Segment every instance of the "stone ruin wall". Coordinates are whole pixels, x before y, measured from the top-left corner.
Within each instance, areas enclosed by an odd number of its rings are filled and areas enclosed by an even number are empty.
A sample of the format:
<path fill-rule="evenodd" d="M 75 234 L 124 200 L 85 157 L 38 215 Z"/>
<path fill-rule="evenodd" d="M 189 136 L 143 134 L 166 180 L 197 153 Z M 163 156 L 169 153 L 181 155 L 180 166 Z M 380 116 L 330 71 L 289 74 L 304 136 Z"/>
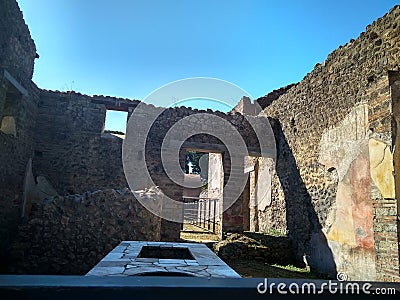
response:
<path fill-rule="evenodd" d="M 17 80 L 27 89 L 32 85 L 31 79 L 34 71 L 34 59 L 37 57 L 35 44 L 30 35 L 28 27 L 25 23 L 21 12 L 16 1 L 8 0 L 1 0 L 0 23 L 0 47 L 1 51 L 0 64 L 1 67 L 7 69 L 13 76 Z"/>
<path fill-rule="evenodd" d="M 396 219 L 397 212 L 394 188 L 392 152 L 396 139 L 392 113 L 392 103 L 395 91 L 392 78 L 399 75 L 400 21 L 400 7 L 395 7 L 392 11 L 368 26 L 358 39 L 353 40 L 331 53 L 322 64 L 317 64 L 311 73 L 264 109 L 263 114 L 279 120 L 277 139 L 278 155 L 276 170 L 273 180 L 272 198 L 286 218 L 285 223 L 288 235 L 297 241 L 299 254 L 306 253 L 307 261 L 318 270 L 328 273 L 335 269 L 339 272 L 344 272 L 352 279 L 399 281 L 399 258 Z M 273 204 L 266 212 L 277 207 Z"/>
<path fill-rule="evenodd" d="M 16 1 L 1 0 L 0 5 L 0 81 L 0 122 L 5 116 L 13 118 L 16 131 L 12 134 L 7 134 L 0 130 L 0 240 L 0 265 L 4 262 L 11 240 L 15 234 L 19 220 L 23 199 L 22 190 L 26 166 L 33 149 L 33 134 L 35 125 L 36 109 L 39 90 L 31 81 L 36 50 L 35 45 L 30 36 L 28 28 L 25 23 Z"/>
<path fill-rule="evenodd" d="M 287 231 L 286 217 L 285 210 L 285 197 L 281 188 L 276 190 L 283 193 L 280 198 L 275 195 L 272 203 L 272 176 L 276 173 L 275 166 L 276 162 L 272 158 L 266 157 L 246 155 L 244 158 L 244 171 L 248 176 L 246 185 L 241 196 L 243 215 L 243 226 L 244 230 L 254 232 L 262 232 L 267 234 L 280 235 L 286 235 Z M 255 116 L 260 114 L 263 109 L 288 91 L 292 87 L 296 84 L 292 84 L 285 87 L 275 90 L 264 96 L 252 102 L 248 97 L 243 97 L 230 113 L 239 113 L 248 116 Z M 279 144 L 279 136 L 281 136 L 281 130 L 278 120 L 269 117 L 270 124 L 274 133 L 274 140 L 275 144 Z M 301 264 L 302 260 L 298 256 L 297 261 Z"/>
<path fill-rule="evenodd" d="M 36 269 L 29 268 L 31 273 L 73 273 L 65 264 L 65 251 L 72 251 L 68 261 L 79 272 L 89 267 L 112 248 L 114 239 L 119 237 L 120 229 L 124 239 L 159 239 L 161 221 L 145 211 L 132 195 L 113 199 L 109 189 L 122 189 L 127 186 L 121 163 L 121 149 L 122 141 L 109 135 L 102 136 L 106 108 L 129 110 L 137 105 L 138 101 L 129 101 L 107 97 L 89 97 L 74 93 L 52 92 L 38 89 L 32 80 L 34 60 L 37 56 L 35 46 L 16 0 L 0 0 L 0 25 L 1 30 L 0 41 L 1 52 L 0 61 L 0 121 L 4 121 L 4 117 L 13 117 L 15 132 L 0 131 L 0 272 L 10 272 L 21 273 L 33 264 L 40 266 Z M 129 217 L 125 224 L 115 224 L 119 219 L 114 216 L 129 202 L 128 211 Z M 47 192 L 70 196 L 42 199 Z M 91 228 L 86 224 L 91 214 L 96 217 Z M 27 211 L 25 218 L 21 218 L 22 208 L 32 207 L 31 212 Z M 96 194 L 96 199 L 91 198 L 92 193 Z M 99 247 L 98 243 L 103 243 L 104 247 Z M 16 267 L 10 270 L 11 263 Z M 105 202 L 105 195 L 109 196 Z M 130 220 L 133 215 L 136 219 Z"/>
<path fill-rule="evenodd" d="M 84 275 L 92 268 L 106 255 L 123 240 L 151 240 L 156 241 L 160 239 L 160 218 L 150 213 L 138 202 L 129 189 L 112 189 L 87 192 L 79 195 L 57 196 L 47 199 L 33 205 L 29 219 L 19 226 L 19 231 L 12 245 L 9 272 L 19 274 L 43 274 Z"/>
<path fill-rule="evenodd" d="M 92 97 L 73 92 L 63 92 L 41 91 L 38 107 L 37 124 L 35 138 L 35 150 L 33 160 L 33 169 L 37 176 L 45 176 L 60 195 L 82 193 L 102 189 L 127 187 L 127 183 L 123 172 L 121 151 L 122 147 L 122 139 L 113 135 L 103 133 L 106 114 L 106 109 L 118 109 L 131 113 L 140 101 L 109 97 L 97 96 Z"/>
<path fill-rule="evenodd" d="M 257 157 L 251 157 L 252 162 L 251 165 L 252 171 L 249 172 L 249 178 L 247 190 L 248 196 L 244 197 L 244 199 L 248 198 L 249 214 L 249 219 L 248 230 L 252 232 L 260 232 L 268 234 L 282 236 L 286 235 L 287 231 L 286 217 L 285 210 L 285 200 L 284 196 L 280 197 L 272 197 L 272 188 L 274 188 L 272 181 L 275 171 L 275 162 L 269 158 Z M 298 263 L 302 261 L 302 259 L 298 259 Z"/>
<path fill-rule="evenodd" d="M 33 148 L 31 153 L 32 165 L 31 171 L 35 180 L 33 189 L 41 190 L 42 195 L 32 194 L 29 200 L 31 208 L 19 226 L 18 231 L 9 251 L 10 260 L 8 271 L 13 273 L 40 274 L 84 274 L 122 240 L 160 240 L 161 220 L 146 210 L 127 189 L 127 184 L 122 165 L 122 139 L 113 135 L 103 133 L 106 112 L 107 108 L 124 110 L 131 112 L 137 105 L 138 101 L 98 96 L 91 97 L 72 92 L 67 93 L 46 91 L 41 91 L 39 97 Z M 45 178 L 48 186 L 39 185 L 39 177 Z M 20 214 L 22 204 L 18 209 Z M 52 194 L 46 195 L 50 190 Z"/>

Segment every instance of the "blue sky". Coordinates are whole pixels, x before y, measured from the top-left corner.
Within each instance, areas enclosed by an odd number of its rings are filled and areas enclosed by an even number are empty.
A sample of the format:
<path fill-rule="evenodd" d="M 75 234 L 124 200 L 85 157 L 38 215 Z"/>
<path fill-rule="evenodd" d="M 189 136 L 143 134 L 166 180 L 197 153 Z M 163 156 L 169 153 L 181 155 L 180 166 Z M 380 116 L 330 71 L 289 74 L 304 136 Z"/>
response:
<path fill-rule="evenodd" d="M 316 64 L 324 61 L 329 53 L 364 31 L 366 26 L 385 13 L 398 2 L 388 0 L 284 1 L 253 0 L 244 1 L 216 1 L 86 0 L 17 0 L 20 6 L 37 47 L 40 58 L 36 60 L 33 80 L 41 88 L 66 91 L 73 90 L 89 95 L 100 94 L 135 99 L 143 99 L 154 90 L 170 82 L 190 77 L 212 77 L 232 82 L 248 92 L 255 99 L 273 90 L 291 83 L 300 81 Z M 196 103 L 183 103 L 192 106 Z"/>

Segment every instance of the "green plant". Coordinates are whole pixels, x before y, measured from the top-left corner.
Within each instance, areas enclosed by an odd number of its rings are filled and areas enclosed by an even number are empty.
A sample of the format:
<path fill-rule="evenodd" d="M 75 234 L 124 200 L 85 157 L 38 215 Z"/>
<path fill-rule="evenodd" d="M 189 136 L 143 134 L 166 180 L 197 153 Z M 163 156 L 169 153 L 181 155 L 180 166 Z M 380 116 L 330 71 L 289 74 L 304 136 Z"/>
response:
<path fill-rule="evenodd" d="M 292 265 L 288 265 L 284 266 L 276 264 L 274 264 L 271 266 L 283 269 L 294 272 L 306 273 L 310 273 L 310 267 L 308 266 L 303 267 L 305 268 L 300 268 Z"/>
<path fill-rule="evenodd" d="M 286 233 L 281 231 L 282 230 L 279 230 L 275 228 L 270 228 L 268 232 L 264 233 L 272 236 L 274 236 L 278 237 L 282 236 L 286 236 Z"/>
<path fill-rule="evenodd" d="M 203 187 L 201 188 L 202 192 L 207 190 L 208 188 L 208 183 L 201 186 Z"/>

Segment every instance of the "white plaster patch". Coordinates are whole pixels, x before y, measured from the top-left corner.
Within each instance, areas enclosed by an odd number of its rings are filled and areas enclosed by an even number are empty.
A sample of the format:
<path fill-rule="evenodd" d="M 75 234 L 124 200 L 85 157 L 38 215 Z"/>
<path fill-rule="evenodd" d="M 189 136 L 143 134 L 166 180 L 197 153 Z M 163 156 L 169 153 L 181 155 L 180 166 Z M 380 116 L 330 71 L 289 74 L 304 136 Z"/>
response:
<path fill-rule="evenodd" d="M 320 141 L 320 149 L 318 161 L 328 169 L 333 167 L 337 170 L 339 181 L 342 181 L 352 162 L 360 153 L 362 144 L 368 137 L 368 104 L 359 104 L 353 108 L 353 109 L 336 127 L 325 130 Z"/>
<path fill-rule="evenodd" d="M 258 208 L 261 211 L 265 211 L 266 207 L 271 205 L 271 201 L 272 201 L 271 197 L 272 177 L 272 171 L 271 171 L 273 163 L 270 158 L 259 158 L 259 169 L 257 187 L 257 195 L 256 193 Z"/>

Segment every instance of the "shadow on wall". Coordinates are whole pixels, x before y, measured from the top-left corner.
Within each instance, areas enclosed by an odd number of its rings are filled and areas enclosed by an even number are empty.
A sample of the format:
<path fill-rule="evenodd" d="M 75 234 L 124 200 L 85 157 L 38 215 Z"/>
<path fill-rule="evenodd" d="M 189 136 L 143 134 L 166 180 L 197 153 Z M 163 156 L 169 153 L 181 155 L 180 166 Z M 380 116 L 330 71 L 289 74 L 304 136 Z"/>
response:
<path fill-rule="evenodd" d="M 276 120 L 271 120 L 276 138 L 277 154 L 276 173 L 280 182 L 285 198 L 286 216 L 288 236 L 294 243 L 297 250 L 296 256 L 299 261 L 302 261 L 304 254 L 311 269 L 316 272 L 329 277 L 336 277 L 337 272 L 335 263 L 332 252 L 328 245 L 327 239 L 322 231 L 322 226 L 319 221 L 317 214 L 312 204 L 310 195 L 300 175 L 295 158 L 282 130 L 281 124 Z"/>

